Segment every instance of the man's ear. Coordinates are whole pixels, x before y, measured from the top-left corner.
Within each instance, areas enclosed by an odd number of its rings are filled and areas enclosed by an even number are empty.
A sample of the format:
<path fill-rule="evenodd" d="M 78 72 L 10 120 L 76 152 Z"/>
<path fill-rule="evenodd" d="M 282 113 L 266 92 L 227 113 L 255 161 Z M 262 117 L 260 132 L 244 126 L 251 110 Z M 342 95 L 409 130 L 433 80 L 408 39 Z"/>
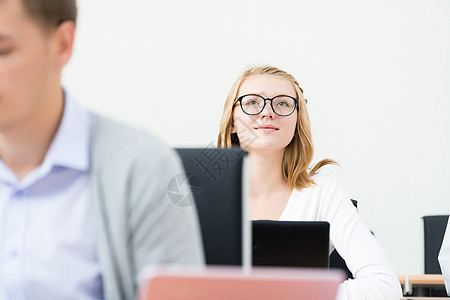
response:
<path fill-rule="evenodd" d="M 65 21 L 59 25 L 55 31 L 52 35 L 52 40 L 54 47 L 54 55 L 55 59 L 54 61 L 55 65 L 58 69 L 62 69 L 64 66 L 70 59 L 72 54 L 75 34 L 75 29 L 76 27 L 73 21 Z"/>

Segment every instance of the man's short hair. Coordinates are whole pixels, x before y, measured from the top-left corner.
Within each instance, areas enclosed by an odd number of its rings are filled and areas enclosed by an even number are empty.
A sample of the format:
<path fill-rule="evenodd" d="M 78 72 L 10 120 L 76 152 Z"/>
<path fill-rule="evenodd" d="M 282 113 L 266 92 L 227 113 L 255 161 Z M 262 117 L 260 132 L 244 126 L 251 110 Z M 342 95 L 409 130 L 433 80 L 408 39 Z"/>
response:
<path fill-rule="evenodd" d="M 62 23 L 66 21 L 71 21 L 76 23 L 77 15 L 77 9 L 76 0 L 20 0 L 22 3 L 26 12 L 34 19 L 42 25 L 43 25 L 44 29 L 53 29 L 57 27 Z"/>

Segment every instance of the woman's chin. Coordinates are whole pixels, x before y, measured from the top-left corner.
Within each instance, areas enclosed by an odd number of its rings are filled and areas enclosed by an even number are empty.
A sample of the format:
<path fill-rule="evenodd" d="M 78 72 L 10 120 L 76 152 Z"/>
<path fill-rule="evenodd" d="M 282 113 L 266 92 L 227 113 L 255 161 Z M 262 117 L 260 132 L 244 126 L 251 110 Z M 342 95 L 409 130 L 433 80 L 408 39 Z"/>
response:
<path fill-rule="evenodd" d="M 266 143 L 254 142 L 254 143 L 247 145 L 242 145 L 241 143 L 241 148 L 246 151 L 249 152 L 263 152 L 272 151 L 276 152 L 281 151 L 285 149 L 287 145 L 282 144 Z"/>

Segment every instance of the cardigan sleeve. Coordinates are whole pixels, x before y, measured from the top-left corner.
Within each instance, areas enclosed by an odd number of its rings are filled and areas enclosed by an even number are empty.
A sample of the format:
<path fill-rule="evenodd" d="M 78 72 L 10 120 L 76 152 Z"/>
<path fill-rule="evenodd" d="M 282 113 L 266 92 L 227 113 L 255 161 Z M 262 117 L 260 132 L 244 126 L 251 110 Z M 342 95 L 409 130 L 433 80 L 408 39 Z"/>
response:
<path fill-rule="evenodd" d="M 174 151 L 167 149 L 162 150 L 153 148 L 156 151 L 144 152 L 137 158 L 130 174 L 129 197 L 130 201 L 129 212 L 129 240 L 129 252 L 133 254 L 135 274 L 139 274 L 144 266 L 153 265 L 181 265 L 198 266 L 203 264 L 204 260 L 200 232 L 195 205 L 192 199 L 190 188 L 179 179 L 184 175 L 180 160 Z M 185 198 L 185 202 L 179 202 L 178 196 Z M 175 197 L 170 197 L 171 193 Z"/>
<path fill-rule="evenodd" d="M 170 149 L 158 138 L 147 132 L 135 129 L 96 114 L 92 114 L 91 155 L 90 186 L 97 232 L 97 246 L 99 259 L 101 266 L 105 300 L 135 299 L 138 289 L 140 272 L 148 265 L 181 265 L 200 266 L 204 265 L 203 251 L 200 232 L 195 205 L 180 205 L 178 201 L 169 198 L 169 183 L 183 172 L 181 162 L 175 151 Z M 178 194 L 189 196 L 190 191 L 187 185 L 181 186 Z"/>
<path fill-rule="evenodd" d="M 357 300 L 400 299 L 402 295 L 400 284 L 398 279 L 388 259 L 383 250 L 372 234 L 365 225 L 350 200 L 334 180 L 328 179 L 322 188 L 320 203 L 322 217 L 330 223 L 330 238 L 336 249 L 343 258 L 355 278 L 347 280 L 339 287 L 337 300 Z"/>

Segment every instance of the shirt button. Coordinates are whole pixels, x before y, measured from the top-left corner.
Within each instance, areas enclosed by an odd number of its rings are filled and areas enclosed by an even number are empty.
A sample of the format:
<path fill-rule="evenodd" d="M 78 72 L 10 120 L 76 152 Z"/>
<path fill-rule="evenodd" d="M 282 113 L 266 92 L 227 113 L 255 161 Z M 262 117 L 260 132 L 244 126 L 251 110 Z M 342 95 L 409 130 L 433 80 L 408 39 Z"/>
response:
<path fill-rule="evenodd" d="M 15 259 L 18 257 L 18 250 L 16 249 L 11 249 L 9 252 L 9 254 L 10 258 Z"/>

